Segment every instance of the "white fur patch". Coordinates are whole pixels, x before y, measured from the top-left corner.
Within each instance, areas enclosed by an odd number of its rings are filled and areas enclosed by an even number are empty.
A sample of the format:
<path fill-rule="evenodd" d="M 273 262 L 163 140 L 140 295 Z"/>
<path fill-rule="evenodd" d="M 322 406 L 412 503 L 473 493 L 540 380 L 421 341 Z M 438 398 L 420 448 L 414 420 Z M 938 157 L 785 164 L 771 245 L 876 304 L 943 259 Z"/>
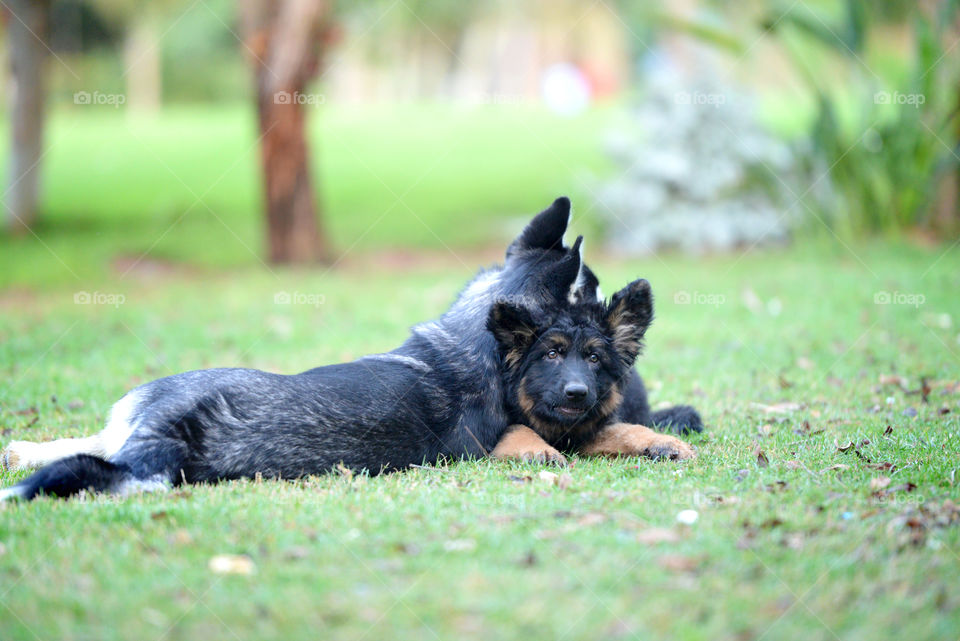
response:
<path fill-rule="evenodd" d="M 113 406 L 106 427 L 98 434 L 100 449 L 99 456 L 108 459 L 117 453 L 123 446 L 136 428 L 135 417 L 136 408 L 140 399 L 140 392 L 135 390 L 128 393 Z"/>
<path fill-rule="evenodd" d="M 11 500 L 20 499 L 24 497 L 24 488 L 17 486 L 10 487 L 0 490 L 0 502 Z"/>
<path fill-rule="evenodd" d="M 170 489 L 170 484 L 164 480 L 163 475 L 156 475 L 147 479 L 132 479 L 123 481 L 110 489 L 111 493 L 121 497 L 139 493 L 146 493 L 160 491 L 166 491 Z"/>
<path fill-rule="evenodd" d="M 395 362 L 406 365 L 425 372 L 429 372 L 432 368 L 422 361 L 408 356 L 388 353 L 365 356 L 362 360 L 378 360 Z"/>
<path fill-rule="evenodd" d="M 576 292 L 584 286 L 585 278 L 584 273 L 583 250 L 583 242 L 581 241 L 579 248 L 580 262 L 577 276 L 574 282 L 571 286 L 568 295 L 568 302 L 572 304 L 577 304 Z"/>
<path fill-rule="evenodd" d="M 598 285 L 596 289 L 596 295 L 597 301 L 601 303 L 605 301 L 605 298 L 599 285 Z"/>

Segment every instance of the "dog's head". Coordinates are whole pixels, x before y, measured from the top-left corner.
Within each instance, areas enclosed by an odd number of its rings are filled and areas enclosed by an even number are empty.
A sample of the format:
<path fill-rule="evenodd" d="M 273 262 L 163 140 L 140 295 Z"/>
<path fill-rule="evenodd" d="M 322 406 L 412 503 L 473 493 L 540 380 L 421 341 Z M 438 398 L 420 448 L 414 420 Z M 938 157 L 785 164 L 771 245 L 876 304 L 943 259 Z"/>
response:
<path fill-rule="evenodd" d="M 549 316 L 507 301 L 497 303 L 491 309 L 487 325 L 497 340 L 503 365 L 503 376 L 508 404 L 519 420 L 531 427 L 549 442 L 556 445 L 603 424 L 614 415 L 622 401 L 622 389 L 641 349 L 643 337 L 653 318 L 652 295 L 648 281 L 640 279 L 615 294 L 609 303 L 585 303 L 559 307 Z"/>
<path fill-rule="evenodd" d="M 597 277 L 582 260 L 582 237 L 578 237 L 573 247 L 567 247 L 563 241 L 571 215 L 571 205 L 568 198 L 560 197 L 531 221 L 507 249 L 504 273 L 511 275 L 503 284 L 505 295 L 520 294 L 537 298 L 548 306 L 552 306 L 556 303 L 575 303 L 603 301 Z"/>

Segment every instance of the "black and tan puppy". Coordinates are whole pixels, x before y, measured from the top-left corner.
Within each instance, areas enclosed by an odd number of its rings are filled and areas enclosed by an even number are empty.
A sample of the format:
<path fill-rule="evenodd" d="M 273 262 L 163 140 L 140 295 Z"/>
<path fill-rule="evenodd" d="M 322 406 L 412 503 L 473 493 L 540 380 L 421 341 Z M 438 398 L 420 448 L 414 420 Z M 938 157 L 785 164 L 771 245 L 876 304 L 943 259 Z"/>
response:
<path fill-rule="evenodd" d="M 512 423 L 492 453 L 495 457 L 564 463 L 563 451 L 587 455 L 642 455 L 654 458 L 687 459 L 696 455 L 691 447 L 675 437 L 655 432 L 645 426 L 624 421 L 623 400 L 644 335 L 653 318 L 653 303 L 649 282 L 637 280 L 613 296 L 609 304 L 588 302 L 556 308 L 550 314 L 540 314 L 511 302 L 500 302 L 491 309 L 488 327 L 497 339 L 500 348 L 505 403 Z"/>

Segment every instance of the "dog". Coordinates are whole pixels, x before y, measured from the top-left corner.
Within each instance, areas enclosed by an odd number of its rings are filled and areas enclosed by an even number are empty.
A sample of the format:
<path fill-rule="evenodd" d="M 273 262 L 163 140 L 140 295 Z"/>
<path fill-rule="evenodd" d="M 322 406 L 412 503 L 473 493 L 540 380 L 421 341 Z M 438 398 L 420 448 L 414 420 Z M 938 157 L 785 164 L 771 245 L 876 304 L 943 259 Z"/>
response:
<path fill-rule="evenodd" d="M 498 341 L 506 406 L 512 423 L 491 454 L 496 458 L 515 458 L 561 464 L 567 463 L 563 451 L 589 455 L 635 455 L 680 460 L 695 457 L 695 452 L 688 444 L 673 436 L 658 433 L 641 424 L 625 422 L 622 414 L 624 393 L 644 336 L 653 318 L 653 299 L 649 283 L 641 278 L 615 294 L 609 304 L 589 302 L 554 309 L 548 314 L 536 313 L 512 302 L 499 302 L 491 308 L 487 326 Z"/>
<path fill-rule="evenodd" d="M 582 237 L 570 248 L 563 243 L 570 212 L 569 200 L 561 197 L 532 220 L 508 249 L 504 265 L 480 271 L 441 318 L 414 327 L 407 341 L 393 351 L 287 376 L 247 369 L 212 369 L 184 373 L 152 381 L 131 391 L 113 406 L 105 429 L 94 436 L 41 443 L 13 442 L 3 457 L 12 470 L 46 466 L 14 486 L 0 491 L 0 500 L 14 498 L 30 499 L 41 493 L 67 497 L 86 489 L 117 494 L 164 489 L 181 483 L 210 482 L 256 476 L 287 479 L 327 472 L 339 465 L 376 474 L 442 458 L 480 457 L 493 451 L 509 424 L 504 398 L 497 341 L 485 326 L 490 305 L 497 300 L 524 300 L 533 313 L 543 314 L 553 307 L 595 303 L 602 298 L 596 276 L 581 260 Z M 651 414 L 639 376 L 634 373 L 628 381 L 623 410 L 641 422 L 658 419 Z M 702 428 L 696 412 L 682 424 L 686 429 Z"/>

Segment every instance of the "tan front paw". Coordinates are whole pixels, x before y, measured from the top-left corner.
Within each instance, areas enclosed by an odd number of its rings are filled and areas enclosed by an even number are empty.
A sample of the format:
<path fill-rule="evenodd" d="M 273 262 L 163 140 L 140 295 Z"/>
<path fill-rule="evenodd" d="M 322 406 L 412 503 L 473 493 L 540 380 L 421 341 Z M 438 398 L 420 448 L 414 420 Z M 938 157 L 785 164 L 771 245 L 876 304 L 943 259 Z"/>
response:
<path fill-rule="evenodd" d="M 491 457 L 503 459 L 517 459 L 527 462 L 548 463 L 562 466 L 567 464 L 565 456 L 546 442 L 541 437 L 528 427 L 519 425 L 511 426 L 491 453 Z"/>
<path fill-rule="evenodd" d="M 26 469 L 29 457 L 25 455 L 25 450 L 28 450 L 32 443 L 21 441 L 12 441 L 0 454 L 0 468 L 12 471 Z"/>
<path fill-rule="evenodd" d="M 663 435 L 658 435 L 643 449 L 643 455 L 655 459 L 682 460 L 692 459 L 696 457 L 696 452 L 693 447 L 681 440 L 671 436 Z"/>

